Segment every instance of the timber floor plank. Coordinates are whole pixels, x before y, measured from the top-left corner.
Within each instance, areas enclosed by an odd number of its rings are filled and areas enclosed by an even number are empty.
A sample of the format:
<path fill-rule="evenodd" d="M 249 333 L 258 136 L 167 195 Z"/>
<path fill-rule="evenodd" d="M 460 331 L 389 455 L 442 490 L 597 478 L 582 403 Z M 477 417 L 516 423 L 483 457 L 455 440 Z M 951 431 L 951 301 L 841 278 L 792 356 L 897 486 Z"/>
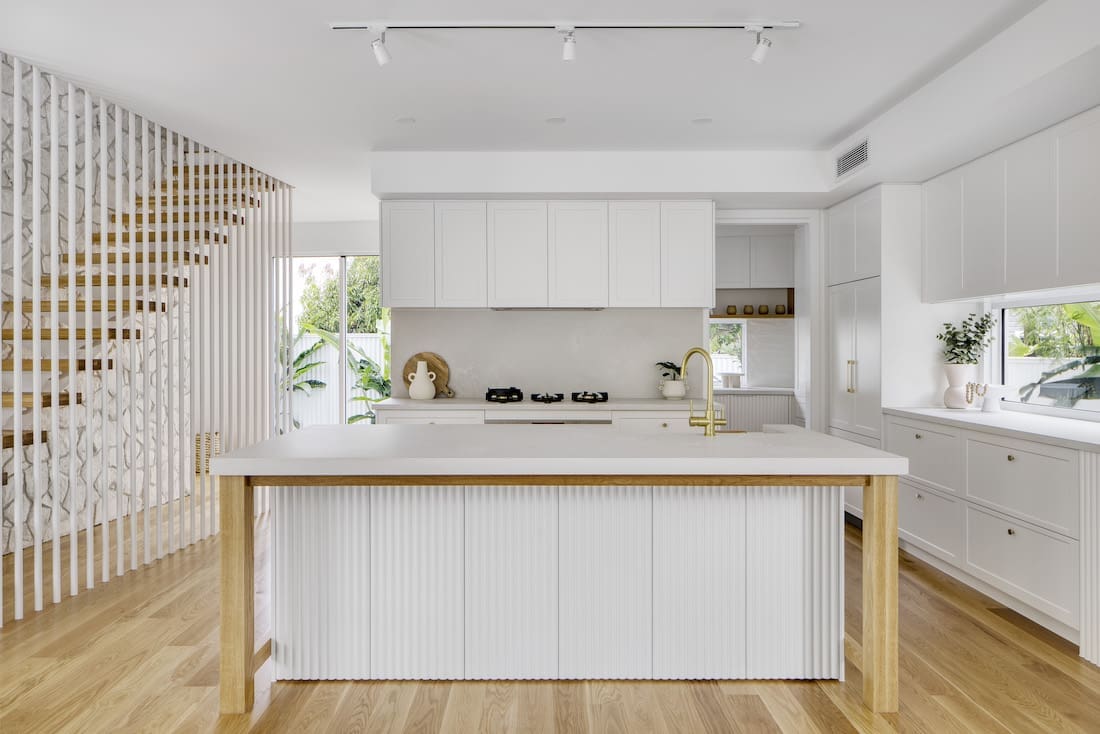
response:
<path fill-rule="evenodd" d="M 778 732 L 804 734 L 843 732 L 930 733 L 1100 732 L 1100 669 L 1077 658 L 1076 647 L 911 557 L 902 555 L 900 585 L 900 711 L 878 716 L 861 706 L 860 590 L 861 570 L 859 531 L 849 528 L 846 535 L 846 681 L 763 681 L 681 682 L 669 681 L 363 681 L 273 682 L 270 661 L 257 672 L 255 711 L 245 716 L 219 716 L 217 695 L 218 539 L 206 539 L 120 577 L 114 576 L 117 534 L 109 523 L 111 582 L 101 582 L 102 527 L 96 526 L 94 556 L 96 588 L 84 590 L 86 537 L 79 533 L 81 592 L 69 598 L 67 575 L 63 602 L 14 622 L 10 617 L 11 593 L 4 596 L 5 622 L 0 631 L 0 731 L 37 732 L 476 732 Z M 257 582 L 265 578 L 267 520 L 261 517 L 258 528 Z M 258 582 L 258 642 L 267 634 L 267 589 Z M 4 584 L 11 589 L 11 555 L 3 557 Z M 69 537 L 59 543 L 67 565 Z"/>

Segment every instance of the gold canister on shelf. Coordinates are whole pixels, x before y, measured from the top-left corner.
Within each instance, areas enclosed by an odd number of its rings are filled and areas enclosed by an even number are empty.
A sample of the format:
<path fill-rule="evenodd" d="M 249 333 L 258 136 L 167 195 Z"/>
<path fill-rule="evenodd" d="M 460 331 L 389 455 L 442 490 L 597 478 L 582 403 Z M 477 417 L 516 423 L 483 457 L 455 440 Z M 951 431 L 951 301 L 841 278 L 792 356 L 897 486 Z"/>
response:
<path fill-rule="evenodd" d="M 769 311 L 769 307 L 766 305 L 760 305 L 758 308 L 758 315 L 768 315 Z"/>
<path fill-rule="evenodd" d="M 737 314 L 737 308 L 734 304 L 726 307 L 726 314 L 732 316 Z"/>
<path fill-rule="evenodd" d="M 754 314 L 754 307 L 751 305 L 745 305 L 742 310 L 743 315 L 749 316 Z"/>
<path fill-rule="evenodd" d="M 775 315 L 786 315 L 786 307 L 784 304 L 780 304 L 775 307 Z"/>

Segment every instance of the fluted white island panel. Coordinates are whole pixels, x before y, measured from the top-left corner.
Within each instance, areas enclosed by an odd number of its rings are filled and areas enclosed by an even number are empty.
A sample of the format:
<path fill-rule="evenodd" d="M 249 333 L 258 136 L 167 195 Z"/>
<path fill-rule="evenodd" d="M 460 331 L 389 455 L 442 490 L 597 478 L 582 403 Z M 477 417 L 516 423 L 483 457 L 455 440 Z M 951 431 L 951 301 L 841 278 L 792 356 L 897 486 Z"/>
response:
<path fill-rule="evenodd" d="M 591 678 L 663 679 L 842 678 L 844 669 L 842 487 L 861 486 L 865 490 L 864 657 L 865 702 L 877 712 L 896 708 L 896 475 L 907 470 L 906 459 L 809 431 L 727 435 L 627 435 L 597 427 L 537 426 L 388 425 L 311 428 L 214 459 L 213 472 L 223 476 L 222 711 L 251 708 L 251 576 L 242 556 L 251 557 L 251 486 L 274 486 L 272 655 L 277 679 L 548 679 Z"/>

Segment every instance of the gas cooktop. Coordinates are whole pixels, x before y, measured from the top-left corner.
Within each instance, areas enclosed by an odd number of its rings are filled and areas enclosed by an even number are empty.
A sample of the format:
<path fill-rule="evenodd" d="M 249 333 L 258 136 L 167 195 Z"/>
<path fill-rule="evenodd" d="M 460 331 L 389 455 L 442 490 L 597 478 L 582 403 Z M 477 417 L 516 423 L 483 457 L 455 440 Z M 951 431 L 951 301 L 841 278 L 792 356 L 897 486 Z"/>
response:
<path fill-rule="evenodd" d="M 504 388 L 487 388 L 485 395 L 486 401 L 494 403 L 515 403 L 524 401 L 524 392 L 515 386 Z M 582 391 L 570 393 L 571 402 L 591 404 L 607 402 L 609 398 L 609 393 L 605 391 Z M 565 398 L 565 393 L 541 392 L 530 394 L 530 400 L 537 403 L 550 404 L 563 402 Z"/>

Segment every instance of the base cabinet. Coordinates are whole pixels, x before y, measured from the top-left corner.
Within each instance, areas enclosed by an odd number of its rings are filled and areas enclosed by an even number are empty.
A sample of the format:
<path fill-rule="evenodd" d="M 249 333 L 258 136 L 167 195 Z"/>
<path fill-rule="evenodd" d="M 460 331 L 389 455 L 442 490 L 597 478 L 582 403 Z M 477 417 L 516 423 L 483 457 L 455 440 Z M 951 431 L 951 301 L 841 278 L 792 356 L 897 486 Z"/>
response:
<path fill-rule="evenodd" d="M 1016 601 L 1020 612 L 1060 633 L 1078 627 L 1081 617 L 1079 595 L 1080 478 L 1078 473 L 1079 453 L 1062 447 L 897 416 L 888 416 L 885 450 L 910 458 L 910 473 L 899 482 L 899 538 L 944 562 L 967 577 L 979 580 Z"/>

